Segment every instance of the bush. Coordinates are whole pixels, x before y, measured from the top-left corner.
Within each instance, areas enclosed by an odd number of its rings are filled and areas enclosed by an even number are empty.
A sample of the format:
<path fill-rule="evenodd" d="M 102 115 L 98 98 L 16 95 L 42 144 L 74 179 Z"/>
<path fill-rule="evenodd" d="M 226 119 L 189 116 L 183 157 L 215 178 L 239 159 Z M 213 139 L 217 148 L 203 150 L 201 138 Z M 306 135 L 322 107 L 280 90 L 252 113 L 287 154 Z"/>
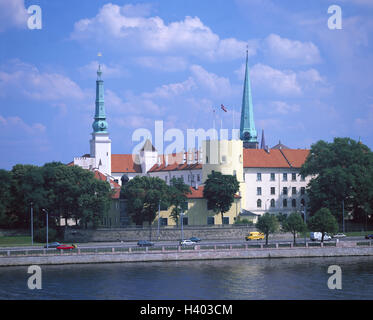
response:
<path fill-rule="evenodd" d="M 46 228 L 44 227 L 37 230 L 34 235 L 34 240 L 37 242 L 42 243 L 46 243 Z M 55 241 L 56 241 L 57 236 L 57 232 L 56 230 L 52 228 L 48 228 L 48 241 L 49 243 Z"/>
<path fill-rule="evenodd" d="M 235 224 L 240 224 L 252 226 L 254 225 L 254 223 L 245 218 L 241 220 L 239 217 L 234 223 Z"/>

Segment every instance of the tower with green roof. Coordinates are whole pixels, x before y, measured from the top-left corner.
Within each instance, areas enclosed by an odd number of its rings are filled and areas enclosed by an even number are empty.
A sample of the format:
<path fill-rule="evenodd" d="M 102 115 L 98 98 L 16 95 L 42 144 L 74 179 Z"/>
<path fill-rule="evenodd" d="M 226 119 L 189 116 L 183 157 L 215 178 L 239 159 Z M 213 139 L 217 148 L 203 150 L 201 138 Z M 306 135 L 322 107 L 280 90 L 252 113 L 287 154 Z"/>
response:
<path fill-rule="evenodd" d="M 92 138 L 90 141 L 90 157 L 95 159 L 95 168 L 99 170 L 102 174 L 111 175 L 111 141 L 109 137 L 108 130 L 108 124 L 106 120 L 106 116 L 104 100 L 104 82 L 101 78 L 102 72 L 100 64 L 97 72 L 96 89 L 95 112 L 94 120 L 92 126 L 93 130 L 92 134 Z"/>
<path fill-rule="evenodd" d="M 248 64 L 248 50 L 246 50 L 246 63 L 244 84 L 241 114 L 240 131 L 240 138 L 243 142 L 243 147 L 251 149 L 257 149 L 258 145 L 257 132 L 255 128 L 252 99 L 249 73 Z"/>

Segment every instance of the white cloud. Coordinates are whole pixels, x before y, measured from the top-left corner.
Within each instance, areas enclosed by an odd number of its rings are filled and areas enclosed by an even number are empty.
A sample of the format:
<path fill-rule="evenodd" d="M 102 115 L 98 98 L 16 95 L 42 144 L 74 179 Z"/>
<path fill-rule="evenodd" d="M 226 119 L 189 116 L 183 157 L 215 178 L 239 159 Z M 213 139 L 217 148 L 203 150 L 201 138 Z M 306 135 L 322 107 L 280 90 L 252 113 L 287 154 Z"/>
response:
<path fill-rule="evenodd" d="M 126 76 L 128 75 L 128 71 L 123 68 L 122 66 L 118 65 L 113 65 L 101 64 L 101 69 L 103 74 L 103 78 L 107 79 L 110 78 L 117 78 L 122 76 Z M 92 61 L 86 65 L 82 67 L 78 68 L 78 70 L 82 75 L 90 77 L 96 77 L 99 63 L 98 61 Z"/>
<path fill-rule="evenodd" d="M 144 93 L 141 95 L 145 98 L 159 98 L 168 99 L 182 94 L 190 91 L 196 87 L 195 81 L 191 78 L 189 78 L 183 82 L 164 85 L 161 86 L 156 88 L 153 92 L 149 93 Z"/>
<path fill-rule="evenodd" d="M 297 112 L 301 111 L 300 110 L 300 106 L 297 104 L 290 104 L 286 102 L 282 101 L 270 101 L 268 109 L 269 113 L 286 114 Z"/>
<path fill-rule="evenodd" d="M 26 28 L 28 16 L 27 11 L 24 5 L 24 0 L 0 0 L 0 33 L 6 29 L 13 27 Z"/>
<path fill-rule="evenodd" d="M 208 27 L 197 17 L 186 16 L 184 20 L 172 22 L 166 24 L 159 16 L 147 17 L 132 15 L 130 17 L 122 7 L 110 3 L 105 5 L 101 8 L 96 16 L 90 19 L 83 19 L 75 23 L 71 38 L 77 40 L 92 40 L 114 45 L 118 48 L 118 42 L 123 44 L 123 49 L 136 48 L 139 50 L 148 50 L 160 53 L 180 53 L 212 60 L 229 59 L 234 59 L 242 56 L 246 47 L 246 42 L 231 38 L 227 39 L 222 39 Z M 250 42 L 249 54 L 252 55 L 256 53 L 256 47 Z"/>
<path fill-rule="evenodd" d="M 77 84 L 69 78 L 63 75 L 56 73 L 44 73 L 39 71 L 35 66 L 17 60 L 13 60 L 5 66 L 0 67 L 0 90 L 2 96 L 9 95 L 23 95 L 31 99 L 38 100 L 49 101 L 77 99 L 80 100 L 84 98 L 85 94 Z M 4 70 L 9 69 L 10 71 Z"/>
<path fill-rule="evenodd" d="M 43 124 L 39 123 L 35 123 L 31 125 L 26 124 L 21 118 L 16 116 L 14 117 L 8 117 L 6 118 L 0 115 L 0 122 L 1 126 L 5 131 L 12 130 L 20 130 L 29 135 L 35 135 L 43 133 L 45 133 L 46 129 L 46 128 Z"/>
<path fill-rule="evenodd" d="M 316 45 L 311 42 L 303 42 L 280 37 L 280 36 L 275 34 L 271 34 L 264 40 L 265 50 L 272 58 L 279 62 L 288 61 L 294 62 L 298 64 L 312 64 L 317 63 L 321 61 L 319 50 Z"/>
<path fill-rule="evenodd" d="M 286 71 L 282 71 L 263 64 L 255 64 L 251 70 L 250 74 L 253 87 L 257 87 L 266 88 L 278 94 L 283 95 L 297 95 L 301 94 L 302 90 L 297 80 L 296 72 L 290 70 Z"/>
<path fill-rule="evenodd" d="M 207 71 L 202 67 L 198 65 L 191 65 L 190 69 L 195 80 L 198 85 L 202 88 L 207 89 L 211 93 L 219 97 L 224 96 L 228 96 L 233 93 L 233 89 L 228 78 L 223 77 L 219 77 L 217 74 L 211 73 Z"/>

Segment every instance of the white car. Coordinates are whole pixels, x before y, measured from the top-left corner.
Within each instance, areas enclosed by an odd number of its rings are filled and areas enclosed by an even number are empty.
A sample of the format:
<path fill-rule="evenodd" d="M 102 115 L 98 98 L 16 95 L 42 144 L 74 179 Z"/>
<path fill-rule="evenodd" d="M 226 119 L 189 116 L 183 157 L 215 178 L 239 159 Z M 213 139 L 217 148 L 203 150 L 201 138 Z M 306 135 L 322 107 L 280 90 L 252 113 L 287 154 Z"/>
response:
<path fill-rule="evenodd" d="M 333 238 L 342 238 L 346 237 L 346 235 L 342 233 L 338 233 L 334 235 L 333 234 Z"/>
<path fill-rule="evenodd" d="M 311 232 L 310 235 L 310 239 L 313 241 L 321 241 L 322 237 L 322 233 L 320 232 Z M 324 239 L 322 240 L 326 241 L 330 241 L 332 239 L 331 236 L 326 233 L 325 232 Z"/>
<path fill-rule="evenodd" d="M 195 245 L 196 243 L 190 240 L 182 240 L 184 241 L 180 241 L 180 245 L 183 245 L 181 246 L 186 245 Z"/>

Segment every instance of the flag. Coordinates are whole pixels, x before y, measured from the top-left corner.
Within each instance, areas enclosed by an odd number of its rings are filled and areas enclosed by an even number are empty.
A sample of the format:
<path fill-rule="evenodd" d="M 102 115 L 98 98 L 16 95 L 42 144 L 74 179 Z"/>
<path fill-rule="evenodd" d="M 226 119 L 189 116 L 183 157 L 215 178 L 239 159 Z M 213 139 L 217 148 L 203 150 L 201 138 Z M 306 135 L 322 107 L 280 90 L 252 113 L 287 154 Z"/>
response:
<path fill-rule="evenodd" d="M 227 110 L 223 104 L 221 104 L 221 109 L 225 112 L 227 112 Z"/>

